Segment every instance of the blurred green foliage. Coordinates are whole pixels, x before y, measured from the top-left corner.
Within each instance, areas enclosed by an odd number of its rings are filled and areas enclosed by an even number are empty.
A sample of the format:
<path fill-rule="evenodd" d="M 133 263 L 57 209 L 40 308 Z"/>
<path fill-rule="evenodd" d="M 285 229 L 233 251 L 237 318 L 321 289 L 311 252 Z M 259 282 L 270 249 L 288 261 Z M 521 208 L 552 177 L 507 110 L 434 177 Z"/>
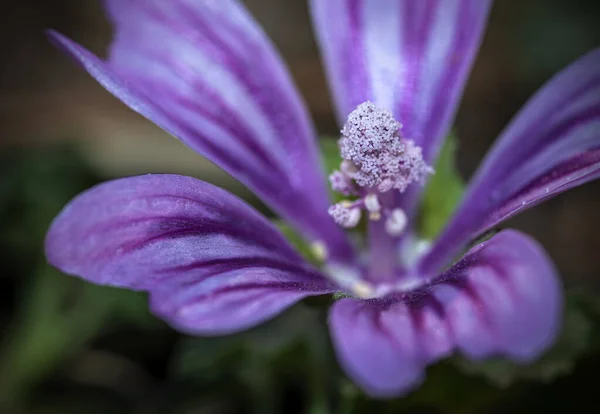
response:
<path fill-rule="evenodd" d="M 143 294 L 96 286 L 65 276 L 47 264 L 43 254 L 44 236 L 50 222 L 70 198 L 100 180 L 72 147 L 58 146 L 37 151 L 23 152 L 17 151 L 4 155 L 0 163 L 2 167 L 0 186 L 0 243 L 5 271 L 4 277 L 12 279 L 17 291 L 13 319 L 5 331 L 0 356 L 0 407 L 18 405 L 27 395 L 30 388 L 56 368 L 58 363 L 77 352 L 106 328 L 112 328 L 123 322 L 144 325 L 157 323 L 147 310 Z"/>
<path fill-rule="evenodd" d="M 426 185 L 423 195 L 419 219 L 419 229 L 421 237 L 428 240 L 434 239 L 448 221 L 461 199 L 465 187 L 462 179 L 458 173 L 455 163 L 458 146 L 458 141 L 455 135 L 449 135 L 445 141 L 435 165 L 435 172 L 431 177 Z"/>

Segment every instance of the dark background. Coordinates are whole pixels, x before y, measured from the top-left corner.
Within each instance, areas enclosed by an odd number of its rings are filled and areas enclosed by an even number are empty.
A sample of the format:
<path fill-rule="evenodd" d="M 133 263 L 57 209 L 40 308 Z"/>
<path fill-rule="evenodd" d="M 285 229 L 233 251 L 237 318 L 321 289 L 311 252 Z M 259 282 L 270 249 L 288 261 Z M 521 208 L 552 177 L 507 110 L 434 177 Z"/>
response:
<path fill-rule="evenodd" d="M 200 340 L 201 354 L 184 374 L 172 367 L 181 357 L 182 338 L 145 313 L 145 299 L 138 295 L 120 297 L 109 289 L 91 289 L 47 269 L 42 258 L 42 237 L 52 217 L 72 195 L 99 181 L 126 175 L 153 172 L 171 172 L 197 176 L 248 196 L 241 185 L 119 102 L 49 44 L 44 37 L 44 29 L 53 27 L 103 56 L 112 34 L 98 1 L 91 0 L 2 0 L 0 8 L 0 291 L 0 324 L 4 353 L 0 353 L 0 404 L 5 403 L 5 412 L 43 413 L 132 412 L 216 413 L 227 412 L 313 412 L 314 374 L 298 375 L 294 364 L 306 353 L 286 338 L 258 361 L 237 350 L 215 356 L 201 347 L 224 349 L 248 342 L 265 349 L 261 332 L 250 339 L 229 338 L 224 343 Z M 497 135 L 533 92 L 555 73 L 586 52 L 600 45 L 600 0 L 497 0 L 455 124 L 460 141 L 458 164 L 463 177 L 468 178 Z M 567 285 L 589 293 L 600 289 L 600 181 L 573 190 L 519 216 L 509 224 L 535 236 L 551 254 Z M 245 0 L 246 4 L 275 42 L 289 66 L 321 133 L 335 135 L 337 129 L 304 0 Z M 596 351 L 579 357 L 579 370 L 570 368 L 550 386 L 522 385 L 494 393 L 488 407 L 501 407 L 506 402 L 530 411 L 542 407 L 571 407 L 593 397 L 587 376 Z M 414 404 L 428 413 L 431 406 L 449 412 L 476 412 L 480 403 L 457 407 L 433 393 Z M 299 316 L 302 324 L 322 315 L 311 309 Z M 341 407 L 346 394 L 336 392 L 330 405 Z M 290 383 L 279 390 L 270 381 L 281 377 Z M 86 295 L 97 300 L 98 306 L 80 303 Z M 374 404 L 355 396 L 351 405 Z M 551 389 L 554 399 L 546 397 Z"/>

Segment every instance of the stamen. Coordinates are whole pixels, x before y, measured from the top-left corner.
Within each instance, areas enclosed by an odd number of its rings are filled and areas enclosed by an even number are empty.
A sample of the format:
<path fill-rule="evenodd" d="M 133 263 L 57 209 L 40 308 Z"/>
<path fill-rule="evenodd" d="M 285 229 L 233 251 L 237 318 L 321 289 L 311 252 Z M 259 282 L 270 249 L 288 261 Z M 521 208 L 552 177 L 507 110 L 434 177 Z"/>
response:
<path fill-rule="evenodd" d="M 348 201 L 342 201 L 342 202 L 332 205 L 328 210 L 329 215 L 331 215 L 335 222 L 340 225 L 347 228 L 351 228 L 356 226 L 360 220 L 361 216 L 361 212 L 360 208 L 353 206 L 353 204 Z"/>
<path fill-rule="evenodd" d="M 369 220 L 374 221 L 379 221 L 381 218 L 382 217 L 380 212 L 374 212 L 369 214 Z"/>
<path fill-rule="evenodd" d="M 368 283 L 364 281 L 358 281 L 349 287 L 351 291 L 358 299 L 367 299 L 373 297 L 375 291 L 373 287 Z"/>
<path fill-rule="evenodd" d="M 352 180 L 348 175 L 341 171 L 335 170 L 329 177 L 332 189 L 337 192 L 347 196 L 356 195 L 357 193 L 355 186 Z"/>
<path fill-rule="evenodd" d="M 371 213 L 379 213 L 381 210 L 381 206 L 379 202 L 379 200 L 376 194 L 368 194 L 364 199 L 365 208 Z"/>
<path fill-rule="evenodd" d="M 329 213 L 338 224 L 348 228 L 355 227 L 361 219 L 361 213 L 363 209 L 370 220 L 368 227 L 368 240 L 370 252 L 368 270 L 368 279 L 380 283 L 385 280 L 393 279 L 398 266 L 398 238 L 407 228 L 408 218 L 405 212 L 397 206 L 398 200 L 396 192 L 403 193 L 412 183 L 422 183 L 428 175 L 435 171 L 423 160 L 422 149 L 411 140 L 403 137 L 400 133 L 402 127 L 389 110 L 378 108 L 371 102 L 364 102 L 351 112 L 341 132 L 341 137 L 338 142 L 342 159 L 339 169 L 330 174 L 332 189 L 347 196 L 356 196 L 355 200 L 338 203 L 329 208 Z M 345 281 L 344 287 L 357 296 L 373 296 L 372 286 L 362 285 L 360 280 Z"/>
<path fill-rule="evenodd" d="M 378 198 L 377 194 L 368 194 L 364 199 L 364 205 L 366 209 L 369 213 L 369 219 L 373 221 L 377 221 L 381 219 L 381 205 Z"/>
<path fill-rule="evenodd" d="M 340 286 L 353 296 L 359 298 L 365 299 L 374 297 L 376 291 L 375 286 L 362 278 L 360 271 L 353 267 L 341 266 L 337 264 L 330 263 L 323 269 L 326 275 L 327 275 Z"/>
<path fill-rule="evenodd" d="M 382 193 L 394 189 L 404 192 L 411 183 L 423 181 L 425 177 L 434 171 L 423 160 L 421 148 L 415 145 L 412 141 L 402 138 L 399 133 L 401 124 L 395 120 L 389 111 L 375 107 L 371 102 L 365 102 L 357 107 L 350 115 L 341 132 L 342 136 L 339 142 L 341 154 L 344 161 L 341 168 L 343 173 L 356 182 L 359 187 L 375 188 Z"/>
<path fill-rule="evenodd" d="M 341 163 L 340 168 L 343 173 L 348 175 L 356 173 L 358 170 L 354 164 L 351 161 L 347 160 L 343 160 Z"/>
<path fill-rule="evenodd" d="M 399 236 L 404 230 L 408 222 L 408 219 L 405 213 L 402 209 L 397 208 L 393 210 L 387 219 L 385 223 L 385 229 L 387 233 L 391 236 Z"/>
<path fill-rule="evenodd" d="M 327 248 L 325 244 L 323 242 L 319 241 L 315 241 L 310 245 L 310 249 L 312 253 L 316 260 L 320 262 L 324 262 L 327 260 L 328 254 Z"/>

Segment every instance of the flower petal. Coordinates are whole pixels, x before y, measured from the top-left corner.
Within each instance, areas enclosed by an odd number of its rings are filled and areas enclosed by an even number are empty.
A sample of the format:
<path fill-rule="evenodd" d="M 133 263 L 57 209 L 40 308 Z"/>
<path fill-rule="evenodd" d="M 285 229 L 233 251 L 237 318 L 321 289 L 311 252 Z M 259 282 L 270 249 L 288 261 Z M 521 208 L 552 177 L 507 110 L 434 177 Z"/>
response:
<path fill-rule="evenodd" d="M 386 306 L 385 302 L 378 300 L 366 301 L 355 299 L 342 299 L 334 304 L 330 316 L 330 327 L 334 346 L 341 364 L 351 379 L 369 395 L 377 397 L 392 397 L 405 393 L 420 383 L 424 377 L 424 364 L 416 347 L 420 344 L 417 338 L 413 320 L 408 307 L 398 302 L 391 306 Z"/>
<path fill-rule="evenodd" d="M 540 355 L 553 341 L 559 329 L 562 306 L 561 285 L 552 263 L 539 245 L 527 236 L 515 231 L 507 230 L 474 248 L 458 263 L 435 282 L 423 289 L 390 298 L 366 300 L 345 299 L 336 302 L 329 316 L 334 345 L 342 365 L 354 381 L 369 394 L 379 397 L 392 397 L 408 392 L 422 381 L 425 367 L 457 350 L 475 360 L 500 354 L 522 363 L 531 361 Z"/>
<path fill-rule="evenodd" d="M 150 291 L 153 311 L 177 327 L 187 332 L 204 333 L 223 333 L 245 328 L 266 319 L 306 296 L 323 293 L 328 290 L 328 283 L 308 266 L 283 237 L 265 218 L 242 201 L 225 191 L 196 179 L 174 175 L 148 175 L 111 181 L 88 190 L 69 203 L 51 225 L 46 241 L 46 253 L 50 263 L 65 272 L 98 284 Z"/>
<path fill-rule="evenodd" d="M 253 267 L 208 274 L 201 277 L 191 275 L 186 279 L 183 273 L 174 275 L 180 277 L 172 282 L 166 283 L 151 292 L 151 308 L 153 313 L 166 321 L 175 328 L 188 334 L 205 335 L 218 335 L 227 334 L 250 328 L 276 315 L 305 297 L 332 293 L 332 289 L 316 276 L 301 269 L 286 266 L 282 269 L 274 268 L 272 264 L 264 265 L 259 263 L 247 265 Z"/>
<path fill-rule="evenodd" d="M 422 147 L 425 158 L 429 163 L 436 157 L 441 141 L 446 136 L 455 113 L 469 72 L 481 40 L 492 0 L 311 0 L 311 8 L 316 32 L 320 44 L 337 109 L 339 121 L 343 123 L 348 115 L 360 103 L 369 100 L 381 107 L 388 108 L 403 125 L 403 135 L 413 140 Z"/>
<path fill-rule="evenodd" d="M 442 281 L 431 288 L 431 293 L 445 309 L 446 318 L 458 349 L 472 358 L 482 358 L 502 354 L 518 362 L 530 362 L 539 356 L 554 340 L 559 330 L 563 302 L 561 281 L 551 260 L 539 245 L 528 236 L 513 230 L 505 230 L 491 239 L 476 246 L 443 276 Z"/>
<path fill-rule="evenodd" d="M 424 273 L 432 273 L 447 262 L 474 237 L 495 226 L 502 221 L 568 189 L 600 177 L 600 48 L 584 56 L 555 77 L 535 95 L 508 127 L 491 150 L 472 180 L 460 207 L 428 255 L 423 258 L 421 269 Z"/>
<path fill-rule="evenodd" d="M 107 8 L 116 30 L 108 61 L 104 62 L 67 38 L 52 32 L 51 39 L 79 63 L 108 90 L 125 103 L 212 161 L 253 190 L 274 209 L 310 238 L 324 241 L 333 255 L 348 257 L 351 251 L 342 232 L 327 215 L 328 198 L 315 140 L 315 134 L 306 110 L 287 71 L 269 40 L 242 5 L 237 0 L 174 0 L 166 2 L 161 0 L 106 0 Z"/>

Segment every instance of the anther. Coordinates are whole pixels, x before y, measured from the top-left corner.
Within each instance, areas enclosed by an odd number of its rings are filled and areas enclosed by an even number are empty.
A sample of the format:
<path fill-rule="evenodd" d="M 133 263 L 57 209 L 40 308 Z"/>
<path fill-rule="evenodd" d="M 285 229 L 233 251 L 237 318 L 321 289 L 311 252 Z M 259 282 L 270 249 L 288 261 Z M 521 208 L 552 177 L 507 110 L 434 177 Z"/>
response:
<path fill-rule="evenodd" d="M 379 213 L 381 210 L 381 206 L 379 202 L 379 200 L 376 194 L 368 194 L 364 199 L 365 208 L 371 213 Z"/>
<path fill-rule="evenodd" d="M 394 209 L 386 220 L 385 225 L 386 232 L 391 236 L 399 236 L 404 230 L 407 225 L 408 219 L 405 213 L 402 209 L 396 208 L 398 209 Z"/>
<path fill-rule="evenodd" d="M 352 180 L 348 175 L 341 171 L 334 171 L 329 177 L 331 188 L 335 191 L 339 193 L 347 196 L 352 195 L 356 195 L 356 189 L 354 184 Z"/>
<path fill-rule="evenodd" d="M 364 198 L 364 204 L 365 208 L 369 213 L 369 219 L 373 221 L 377 221 L 381 219 L 381 205 L 378 198 L 376 194 L 371 193 Z"/>
<path fill-rule="evenodd" d="M 319 241 L 314 241 L 316 242 L 311 243 L 310 248 L 311 252 L 316 260 L 320 262 L 324 262 L 327 259 L 328 255 L 327 247 L 326 246 L 323 242 Z"/>
<path fill-rule="evenodd" d="M 333 218 L 336 223 L 342 226 L 347 228 L 351 228 L 356 226 L 360 220 L 361 216 L 361 212 L 360 208 L 353 207 L 351 202 L 346 201 L 342 201 L 342 202 L 332 205 L 328 210 L 329 215 Z"/>
<path fill-rule="evenodd" d="M 329 178 L 333 190 L 347 196 L 357 196 L 357 200 L 339 203 L 329 208 L 329 213 L 338 224 L 345 227 L 355 227 L 361 219 L 361 208 L 367 213 L 369 220 L 375 221 L 385 219 L 385 227 L 388 234 L 396 236 L 403 232 L 407 224 L 407 218 L 402 210 L 393 210 L 393 197 L 384 197 L 383 193 L 393 190 L 404 192 L 410 184 L 423 182 L 434 170 L 424 162 L 421 148 L 412 141 L 404 138 L 400 134 L 401 125 L 388 110 L 377 108 L 372 102 L 364 102 L 351 112 L 341 132 L 341 137 L 338 142 L 342 159 L 339 169 L 333 172 Z"/>
<path fill-rule="evenodd" d="M 381 219 L 381 213 L 377 212 L 374 212 L 369 214 L 369 219 L 373 221 L 377 221 Z"/>
<path fill-rule="evenodd" d="M 367 299 L 373 296 L 374 290 L 371 285 L 364 281 L 357 281 L 349 287 L 351 291 L 357 298 L 362 299 Z"/>

